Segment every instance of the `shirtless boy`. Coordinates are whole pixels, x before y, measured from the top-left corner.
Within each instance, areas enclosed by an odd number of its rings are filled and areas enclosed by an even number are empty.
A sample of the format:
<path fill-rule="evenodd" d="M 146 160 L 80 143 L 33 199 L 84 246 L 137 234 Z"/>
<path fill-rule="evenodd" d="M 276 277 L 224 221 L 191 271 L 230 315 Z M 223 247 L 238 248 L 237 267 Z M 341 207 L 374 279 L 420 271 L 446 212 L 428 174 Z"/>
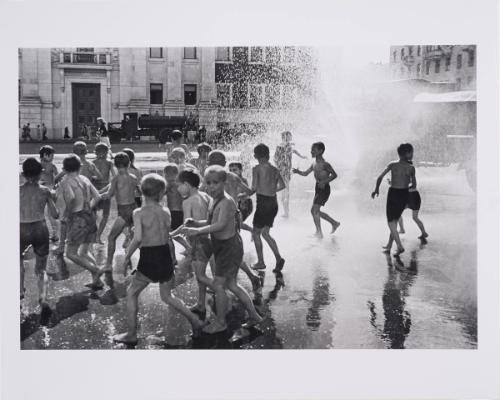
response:
<path fill-rule="evenodd" d="M 36 259 L 35 264 L 35 272 L 37 279 L 39 303 L 42 308 L 42 313 L 49 307 L 47 303 L 47 289 L 48 281 L 46 273 L 47 258 L 49 253 L 49 234 L 45 219 L 45 210 L 46 206 L 52 218 L 57 219 L 58 215 L 50 190 L 46 187 L 39 184 L 39 180 L 42 173 L 42 164 L 34 158 L 29 158 L 24 161 L 22 166 L 23 172 L 23 176 L 26 180 L 24 184 L 20 187 L 20 298 L 23 299 L 25 291 L 24 282 L 24 264 L 23 260 L 24 254 L 29 246 L 33 246 Z"/>
<path fill-rule="evenodd" d="M 186 162 L 187 153 L 185 151 L 182 147 L 177 147 L 172 150 L 172 151 L 170 155 L 170 161 L 174 163 L 178 166 L 179 172 L 182 172 L 185 168 L 195 169 L 195 166 L 191 164 Z"/>
<path fill-rule="evenodd" d="M 321 226 L 321 218 L 324 219 L 330 223 L 332 227 L 332 235 L 340 225 L 340 223 L 321 210 L 321 207 L 325 205 L 330 195 L 330 182 L 337 178 L 337 174 L 329 163 L 322 157 L 325 150 L 325 145 L 321 142 L 315 142 L 311 148 L 311 156 L 316 159 L 307 171 L 301 171 L 295 168 L 291 171 L 305 177 L 314 171 L 314 176 L 316 181 L 315 190 L 315 194 L 312 207 L 311 212 L 316 229 L 314 236 L 319 238 L 323 237 Z"/>
<path fill-rule="evenodd" d="M 93 279 L 90 287 L 97 290 L 103 287 L 100 277 L 103 271 L 98 269 L 96 261 L 89 250 L 91 244 L 95 242 L 97 230 L 96 217 L 93 209 L 100 199 L 99 193 L 86 177 L 79 175 L 81 164 L 80 159 L 75 155 L 69 155 L 63 161 L 63 168 L 66 174 L 61 184 L 61 190 L 65 205 L 65 211 L 67 243 L 66 256 L 75 263 L 88 270 L 92 275 Z"/>
<path fill-rule="evenodd" d="M 80 175 L 86 177 L 93 185 L 97 181 L 104 179 L 98 169 L 94 163 L 89 162 L 86 158 L 88 151 L 86 143 L 81 141 L 78 141 L 73 144 L 73 153 L 77 155 L 80 159 L 81 165 L 80 171 Z"/>
<path fill-rule="evenodd" d="M 212 151 L 212 147 L 207 143 L 203 142 L 205 143 L 201 143 L 197 146 L 198 158 L 192 160 L 193 165 L 197 168 L 201 176 L 203 176 L 206 168 L 208 167 L 208 154 Z"/>
<path fill-rule="evenodd" d="M 40 148 L 39 154 L 40 156 L 40 160 L 42 167 L 42 172 L 40 178 L 40 184 L 45 186 L 52 191 L 55 186 L 55 180 L 58 175 L 57 167 L 53 164 L 53 160 L 55 152 L 54 147 L 47 145 L 45 145 Z M 51 233 L 50 240 L 55 242 L 59 239 L 58 234 L 59 227 L 58 226 L 58 221 L 52 218 L 51 214 L 46 208 L 46 214 L 49 224 Z"/>
<path fill-rule="evenodd" d="M 404 250 L 397 228 L 398 222 L 408 202 L 408 197 L 409 189 L 416 189 L 415 170 L 414 166 L 407 161 L 412 158 L 413 148 L 411 144 L 407 143 L 400 145 L 397 149 L 399 160 L 391 162 L 384 170 L 377 179 L 375 189 L 372 193 L 372 199 L 379 195 L 379 188 L 384 176 L 391 171 L 391 185 L 388 192 L 386 210 L 387 219 L 390 232 L 389 242 L 392 246 L 391 238 L 397 243 L 397 249 L 394 255 L 399 256 Z M 390 248 L 384 250 L 390 252 Z"/>
<path fill-rule="evenodd" d="M 107 157 L 109 150 L 108 146 L 102 142 L 96 143 L 95 149 L 96 159 L 92 162 L 100 172 L 101 178 L 99 178 L 94 181 L 94 185 L 98 191 L 102 192 L 106 191 L 110 181 L 110 178 L 115 175 L 113 165 L 113 163 L 107 159 Z M 102 210 L 102 217 L 98 227 L 97 238 L 97 243 L 102 244 L 101 236 L 105 228 L 109 218 L 111 202 L 110 199 L 102 199 L 97 206 L 97 210 Z"/>
<path fill-rule="evenodd" d="M 174 130 L 171 134 L 172 143 L 167 148 L 167 154 L 169 161 L 170 161 L 171 154 L 173 150 L 180 147 L 181 148 L 185 151 L 186 159 L 188 161 L 191 159 L 189 149 L 187 145 L 183 143 L 183 136 L 182 132 L 178 130 Z"/>
<path fill-rule="evenodd" d="M 225 288 L 229 289 L 243 304 L 249 314 L 249 321 L 242 326 L 247 328 L 259 323 L 262 319 L 256 311 L 251 299 L 245 289 L 238 285 L 236 280 L 238 269 L 242 263 L 243 255 L 243 246 L 241 238 L 237 230 L 237 207 L 234 201 L 224 190 L 227 173 L 221 166 L 210 166 L 205 173 L 205 181 L 207 190 L 214 200 L 207 220 L 195 221 L 185 221 L 188 227 L 181 229 L 186 235 L 191 236 L 210 234 L 212 247 L 216 265 L 213 285 L 215 290 L 217 314 L 215 320 L 202 330 L 207 333 L 214 333 L 223 331 L 227 329 L 225 318 L 227 309 L 227 300 Z"/>
<path fill-rule="evenodd" d="M 133 212 L 136 207 L 135 198 L 135 192 L 139 184 L 137 177 L 131 174 L 129 170 L 130 161 L 128 155 L 123 152 L 119 152 L 114 157 L 114 164 L 118 171 L 117 175 L 113 177 L 108 191 L 102 195 L 102 198 L 109 199 L 115 195 L 117 206 L 118 216 L 114 223 L 108 236 L 108 244 L 106 265 L 104 269 L 109 284 L 112 285 L 112 266 L 116 245 L 116 240 L 125 228 L 133 226 Z M 125 268 L 124 274 L 128 271 Z"/>
<path fill-rule="evenodd" d="M 159 204 L 165 193 L 166 185 L 164 178 L 157 174 L 147 174 L 142 180 L 140 189 L 144 197 L 144 203 L 140 209 L 135 210 L 133 214 L 134 228 L 134 236 L 127 250 L 124 262 L 124 269 L 130 263 L 131 257 L 136 250 L 140 247 L 140 258 L 132 280 L 127 292 L 127 332 L 114 336 L 114 341 L 131 345 L 137 345 L 137 328 L 138 298 L 141 292 L 151 283 L 159 282 L 160 295 L 161 299 L 188 319 L 194 331 L 198 330 L 204 325 L 197 315 L 189 310 L 182 301 L 173 296 L 172 291 L 174 287 L 174 269 L 169 246 L 170 216 L 169 210 Z"/>

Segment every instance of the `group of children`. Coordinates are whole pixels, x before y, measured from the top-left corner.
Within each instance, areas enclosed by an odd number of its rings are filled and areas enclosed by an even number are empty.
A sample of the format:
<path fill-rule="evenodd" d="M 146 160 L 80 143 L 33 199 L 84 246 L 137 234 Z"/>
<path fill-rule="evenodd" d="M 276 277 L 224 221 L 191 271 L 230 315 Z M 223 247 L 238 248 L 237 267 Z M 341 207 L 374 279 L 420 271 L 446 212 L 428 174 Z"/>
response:
<path fill-rule="evenodd" d="M 311 211 L 316 229 L 316 236 L 322 237 L 321 218 L 330 223 L 333 233 L 341 224 L 321 210 L 330 196 L 330 184 L 338 175 L 323 157 L 325 146 L 321 141 L 311 146 L 312 165 L 305 172 L 291 167 L 291 162 L 278 164 L 279 168 L 271 164 L 269 147 L 258 143 L 253 152 L 258 164 L 252 168 L 252 182 L 250 186 L 243 176 L 242 162 L 231 162 L 227 170 L 224 152 L 214 150 L 205 142 L 197 146 L 198 158 L 191 160 L 191 154 L 181 142 L 181 136 L 167 150 L 169 163 L 164 168 L 162 176 L 153 172 L 144 176 L 134 165 L 134 150 L 126 149 L 114 155 L 113 161 L 108 160 L 109 146 L 101 141 L 95 147 L 96 158 L 92 163 L 87 160 L 87 145 L 83 142 L 75 142 L 72 154 L 63 159 L 63 170 L 60 174 L 53 163 L 54 149 L 44 145 L 40 150 L 40 161 L 29 157 L 23 164 L 24 184 L 20 187 L 21 211 L 21 299 L 24 295 L 24 272 L 23 257 L 27 247 L 32 246 L 36 255 L 35 271 L 38 281 L 40 305 L 47 309 L 47 279 L 45 271 L 50 240 L 60 241 L 56 251 L 91 273 L 92 281 L 89 285 L 94 291 L 104 288 L 101 276 L 109 287 L 113 287 L 114 257 L 117 238 L 124 231 L 126 252 L 122 267 L 124 275 L 131 267 L 131 257 L 140 248 L 140 256 L 127 292 L 127 331 L 114 337 L 115 342 L 137 344 L 138 295 L 151 283 L 159 283 L 161 299 L 187 318 L 191 324 L 194 332 L 217 333 L 225 330 L 228 304 L 227 289 L 239 299 L 248 312 L 247 328 L 262 321 L 248 293 L 236 280 L 240 268 L 248 277 L 255 291 L 262 285 L 256 271 L 266 269 L 262 238 L 267 243 L 276 258 L 273 272 L 280 273 L 286 262 L 270 232 L 278 212 L 277 193 L 288 188 L 291 172 L 304 176 L 314 172 L 316 183 L 314 200 Z M 403 250 L 396 225 L 408 200 L 408 191 L 417 202 L 415 170 L 411 163 L 413 150 L 402 144 L 399 161 L 390 164 L 377 181 L 377 186 L 372 196 L 378 195 L 378 189 L 384 175 L 391 170 L 392 178 L 387 210 L 390 230 L 388 248 L 396 241 L 399 255 Z M 184 254 L 189 257 L 198 283 L 198 302 L 190 308 L 172 294 L 176 261 L 174 241 L 184 247 Z M 100 267 L 91 251 L 92 243 L 103 244 L 102 236 L 109 219 L 112 198 L 116 200 L 117 214 L 107 238 L 107 258 L 104 266 Z M 243 260 L 243 244 L 239 229 L 250 231 L 257 255 L 257 263 L 250 268 Z M 207 324 L 206 301 L 207 288 L 215 295 L 215 318 Z M 282 147 L 290 161 L 293 150 L 290 132 L 284 132 Z M 254 212 L 251 197 L 256 194 L 256 205 L 251 227 L 244 221 Z M 427 236 L 416 211 L 414 218 Z M 210 264 L 212 279 L 205 273 Z M 52 230 L 48 231 L 46 217 Z"/>

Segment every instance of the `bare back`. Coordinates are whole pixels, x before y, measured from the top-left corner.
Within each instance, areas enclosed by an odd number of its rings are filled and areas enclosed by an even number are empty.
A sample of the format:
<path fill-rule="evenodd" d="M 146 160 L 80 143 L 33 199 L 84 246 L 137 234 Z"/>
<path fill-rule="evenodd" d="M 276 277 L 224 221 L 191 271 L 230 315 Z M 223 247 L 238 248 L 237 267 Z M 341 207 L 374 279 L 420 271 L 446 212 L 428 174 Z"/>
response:
<path fill-rule="evenodd" d="M 211 197 L 207 194 L 203 192 L 198 192 L 183 201 L 184 218 L 191 218 L 195 220 L 207 220 L 212 201 Z"/>
<path fill-rule="evenodd" d="M 135 203 L 135 192 L 138 186 L 138 180 L 135 176 L 128 172 L 116 175 L 113 179 L 112 184 L 114 187 L 117 204 L 122 205 L 126 205 Z"/>
<path fill-rule="evenodd" d="M 413 165 L 403 161 L 396 161 L 389 164 L 388 168 L 390 169 L 391 173 L 391 187 L 398 189 L 407 189 L 411 182 L 411 178 L 414 174 L 415 169 Z"/>
<path fill-rule="evenodd" d="M 93 182 L 97 189 L 101 189 L 108 185 L 110 180 L 110 177 L 113 166 L 112 162 L 105 159 L 98 158 L 92 162 L 99 171 L 101 175 L 101 179 L 98 179 Z"/>
<path fill-rule="evenodd" d="M 282 180 L 279 170 L 275 167 L 269 163 L 262 163 L 264 164 L 259 164 L 253 168 L 253 176 L 252 187 L 256 192 L 256 193 L 261 195 L 275 197 L 278 190 L 278 185 L 281 178 Z"/>
<path fill-rule="evenodd" d="M 162 246 L 168 243 L 171 220 L 170 212 L 165 208 L 158 204 L 147 204 L 134 211 L 134 220 L 137 214 L 140 220 L 141 232 L 141 242 L 140 247 Z"/>
<path fill-rule="evenodd" d="M 20 188 L 20 223 L 27 223 L 41 221 L 45 220 L 44 210 L 51 196 L 50 191 L 47 187 L 42 186 L 37 183 L 25 182 Z"/>

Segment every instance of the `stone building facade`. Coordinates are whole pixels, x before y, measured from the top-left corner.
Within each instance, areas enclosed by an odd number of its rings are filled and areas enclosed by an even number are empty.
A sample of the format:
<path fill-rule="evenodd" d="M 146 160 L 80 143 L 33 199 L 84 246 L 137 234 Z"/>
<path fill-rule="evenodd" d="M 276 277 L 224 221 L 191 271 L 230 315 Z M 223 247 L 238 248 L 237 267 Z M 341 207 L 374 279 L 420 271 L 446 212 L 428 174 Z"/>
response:
<path fill-rule="evenodd" d="M 248 123 L 267 124 L 271 121 L 286 120 L 298 105 L 298 99 L 306 99 L 311 93 L 313 77 L 312 51 L 308 48 L 284 47 L 159 47 L 155 48 L 24 48 L 19 50 L 19 128 L 29 122 L 32 128 L 44 122 L 48 130 L 48 137 L 54 139 L 63 138 L 65 126 L 73 137 L 79 136 L 83 125 L 95 126 L 96 117 L 102 117 L 108 122 L 120 122 L 124 113 L 153 114 L 175 116 L 192 114 L 197 117 L 199 126 L 205 126 L 208 132 L 215 131 L 225 124 Z"/>
<path fill-rule="evenodd" d="M 450 83 L 455 83 L 455 90 L 476 90 L 476 46 L 472 45 L 466 45 L 414 46 L 407 45 L 405 46 L 391 46 L 390 51 L 390 66 L 393 79 L 423 79 L 431 82 Z"/>

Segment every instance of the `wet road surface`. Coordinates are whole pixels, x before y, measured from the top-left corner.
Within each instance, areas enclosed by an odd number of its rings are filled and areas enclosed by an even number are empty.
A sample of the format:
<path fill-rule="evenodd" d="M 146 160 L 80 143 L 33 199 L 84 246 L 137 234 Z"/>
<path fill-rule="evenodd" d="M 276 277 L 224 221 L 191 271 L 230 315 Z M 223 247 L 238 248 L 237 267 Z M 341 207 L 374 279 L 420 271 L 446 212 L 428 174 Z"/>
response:
<path fill-rule="evenodd" d="M 187 321 L 160 301 L 158 285 L 151 285 L 141 294 L 139 310 L 139 342 L 136 348 L 149 349 L 191 348 L 248 349 L 405 348 L 477 348 L 475 195 L 467 186 L 463 172 L 452 166 L 447 168 L 421 168 L 416 171 L 423 201 L 421 217 L 430 235 L 427 245 L 416 238 L 420 233 L 411 219 L 409 210 L 405 212 L 406 234 L 402 235 L 406 252 L 398 259 L 381 253 L 381 245 L 385 244 L 388 232 L 385 221 L 385 188 L 378 200 L 370 200 L 371 184 L 361 193 L 346 172 L 338 174 L 345 179 L 335 184 L 325 210 L 342 223 L 335 235 L 328 235 L 328 227 L 323 223 L 325 238 L 320 240 L 308 236 L 315 230 L 309 211 L 313 195 L 313 179 L 293 178 L 291 188 L 291 218 L 277 218 L 272 232 L 286 261 L 282 275 L 273 274 L 274 259 L 266 246 L 265 258 L 269 268 L 262 275 L 264 286 L 260 292 L 251 294 L 265 320 L 258 329 L 246 331 L 239 328 L 246 319 L 242 306 L 233 298 L 227 333 L 193 338 Z M 92 292 L 83 285 L 90 282 L 90 275 L 68 261 L 69 279 L 51 280 L 49 295 L 52 314 L 41 317 L 37 301 L 32 260 L 26 260 L 26 299 L 22 301 L 21 320 L 21 348 L 26 349 L 98 349 L 125 348 L 112 342 L 111 335 L 125 330 L 125 300 L 127 279 L 115 268 L 115 290 Z M 188 268 L 181 260 L 177 278 L 179 284 L 175 292 L 188 305 L 195 304 L 197 285 Z M 255 250 L 248 232 L 243 232 L 246 262 L 256 262 Z M 95 252 L 98 259 L 105 260 L 105 247 L 96 245 Z M 239 281 L 251 293 L 251 284 L 241 271 Z M 121 236 L 115 258 L 118 265 L 123 256 Z M 134 266 L 137 261 L 138 251 L 134 257 Z"/>

